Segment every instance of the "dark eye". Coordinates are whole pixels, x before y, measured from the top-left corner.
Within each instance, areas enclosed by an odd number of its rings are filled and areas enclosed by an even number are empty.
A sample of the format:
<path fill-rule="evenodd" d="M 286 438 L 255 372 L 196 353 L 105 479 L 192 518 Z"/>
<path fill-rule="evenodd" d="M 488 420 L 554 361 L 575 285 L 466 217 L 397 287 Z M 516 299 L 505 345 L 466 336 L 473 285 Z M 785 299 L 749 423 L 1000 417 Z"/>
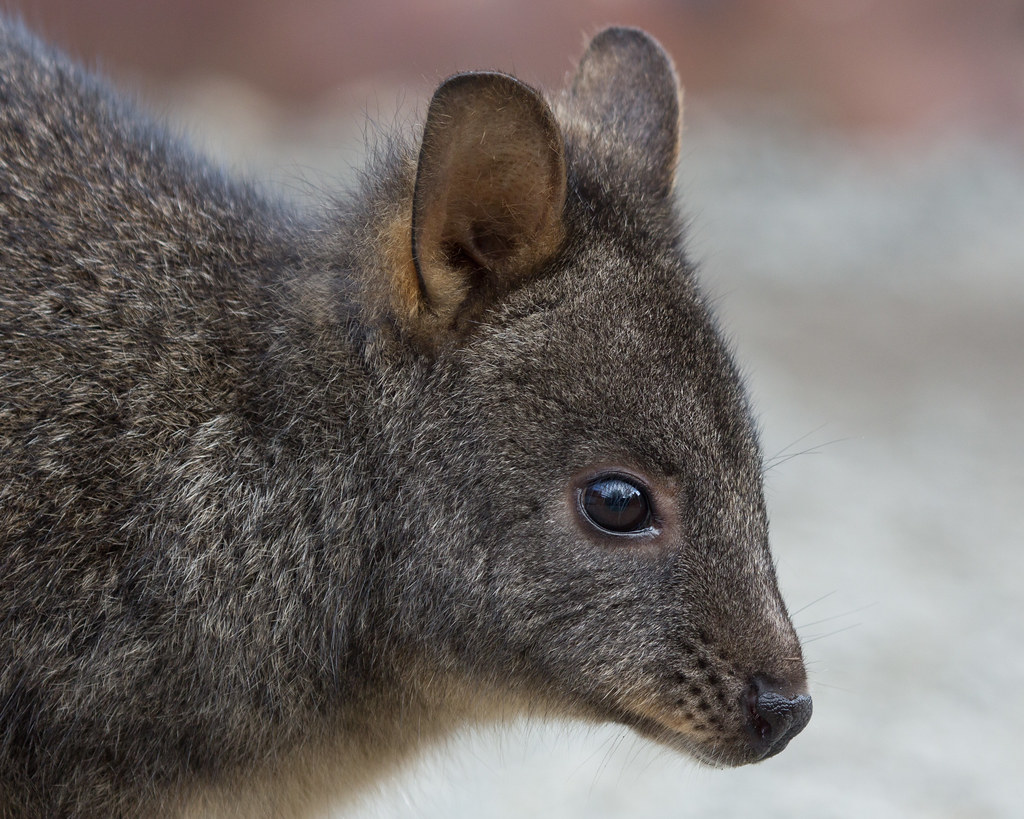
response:
<path fill-rule="evenodd" d="M 625 478 L 614 476 L 597 478 L 582 489 L 580 495 L 580 505 L 586 517 L 598 528 L 618 534 L 639 532 L 651 526 L 651 511 L 649 499 L 645 491 Z"/>

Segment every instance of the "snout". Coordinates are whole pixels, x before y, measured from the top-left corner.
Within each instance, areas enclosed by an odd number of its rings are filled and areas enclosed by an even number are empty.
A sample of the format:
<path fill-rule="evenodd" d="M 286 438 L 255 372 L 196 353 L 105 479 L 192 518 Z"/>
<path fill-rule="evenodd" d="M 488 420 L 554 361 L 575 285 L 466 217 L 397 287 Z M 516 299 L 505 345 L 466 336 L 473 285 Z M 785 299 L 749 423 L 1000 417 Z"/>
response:
<path fill-rule="evenodd" d="M 790 740 L 806 726 L 812 714 L 812 701 L 809 695 L 803 692 L 792 695 L 784 692 L 781 686 L 774 684 L 765 677 L 755 676 L 746 693 L 746 702 L 749 721 L 748 728 L 753 750 L 762 759 L 775 755 L 784 749 Z"/>

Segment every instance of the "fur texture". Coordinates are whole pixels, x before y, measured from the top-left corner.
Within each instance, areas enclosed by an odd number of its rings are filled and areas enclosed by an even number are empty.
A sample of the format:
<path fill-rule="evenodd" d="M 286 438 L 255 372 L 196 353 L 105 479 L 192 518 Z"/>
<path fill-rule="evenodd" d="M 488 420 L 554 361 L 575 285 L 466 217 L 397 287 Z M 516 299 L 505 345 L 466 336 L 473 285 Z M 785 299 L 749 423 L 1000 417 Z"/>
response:
<path fill-rule="evenodd" d="M 673 192 L 681 110 L 674 70 L 659 46 L 641 32 L 613 28 L 594 38 L 569 88 L 550 100 L 505 75 L 465 75 L 443 85 L 432 103 L 422 148 L 396 138 L 369 164 L 360 189 L 309 224 L 249 186 L 227 180 L 85 74 L 8 22 L 0 25 L 0 817 L 117 816 L 299 813 L 377 777 L 419 746 L 468 722 L 529 711 L 620 722 L 713 764 L 745 764 L 776 752 L 758 735 L 758 685 L 792 701 L 806 690 L 800 647 L 778 592 L 768 546 L 759 449 L 743 389 L 686 260 Z M 599 475 L 624 476 L 645 489 L 652 508 L 651 525 L 629 536 L 601 530 L 589 521 L 580 498 Z"/>

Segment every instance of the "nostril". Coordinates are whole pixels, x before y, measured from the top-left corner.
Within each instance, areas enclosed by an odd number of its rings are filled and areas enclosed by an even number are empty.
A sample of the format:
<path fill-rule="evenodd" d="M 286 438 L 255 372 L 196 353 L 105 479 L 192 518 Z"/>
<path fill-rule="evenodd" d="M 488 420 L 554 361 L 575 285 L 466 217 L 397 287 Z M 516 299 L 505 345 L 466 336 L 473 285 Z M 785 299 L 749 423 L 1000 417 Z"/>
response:
<path fill-rule="evenodd" d="M 756 677 L 747 694 L 747 704 L 753 733 L 768 756 L 781 751 L 789 741 L 807 725 L 812 713 L 812 701 L 810 695 L 802 694 L 792 697 L 786 696 L 762 678 Z"/>

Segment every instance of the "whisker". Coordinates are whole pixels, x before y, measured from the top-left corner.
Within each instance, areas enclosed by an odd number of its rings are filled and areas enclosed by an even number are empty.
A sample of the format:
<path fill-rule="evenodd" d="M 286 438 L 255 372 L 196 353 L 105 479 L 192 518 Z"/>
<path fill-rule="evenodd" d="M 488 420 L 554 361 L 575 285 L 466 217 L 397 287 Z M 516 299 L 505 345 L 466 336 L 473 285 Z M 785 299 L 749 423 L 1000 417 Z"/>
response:
<path fill-rule="evenodd" d="M 796 610 L 790 613 L 791 618 L 801 613 L 812 606 L 832 596 L 838 592 L 838 590 L 833 590 L 822 595 L 818 598 L 808 603 Z"/>
<path fill-rule="evenodd" d="M 764 473 L 798 456 L 808 454 L 815 454 L 827 446 L 852 440 L 850 437 L 837 438 L 796 452 L 791 452 L 792 448 L 808 438 L 822 431 L 828 424 L 823 424 L 799 437 L 770 457 L 766 459 L 762 471 Z"/>
<path fill-rule="evenodd" d="M 824 447 L 853 440 L 850 436 L 833 439 L 799 451 L 788 454 L 784 456 L 781 453 L 764 466 L 762 472 L 765 473 L 795 458 L 803 455 L 818 454 Z"/>
<path fill-rule="evenodd" d="M 591 787 L 591 795 L 593 792 L 593 788 L 599 780 L 603 779 L 605 772 L 611 764 L 614 755 L 625 740 L 628 732 L 623 728 L 614 738 L 607 748 L 600 763 L 597 768 Z"/>
<path fill-rule="evenodd" d="M 815 688 L 825 688 L 839 691 L 845 693 L 855 695 L 860 693 L 855 690 L 825 683 L 815 680 L 814 685 Z"/>
<path fill-rule="evenodd" d="M 797 438 L 777 452 L 775 455 L 768 459 L 769 462 L 773 462 L 779 457 L 785 454 L 790 449 L 808 438 L 824 429 L 828 425 L 825 423 L 820 425 L 816 428 Z"/>
<path fill-rule="evenodd" d="M 805 639 L 801 641 L 805 645 L 815 642 L 821 639 L 827 638 L 863 625 L 863 623 L 858 622 L 830 632 Z"/>
<path fill-rule="evenodd" d="M 828 622 L 862 612 L 873 607 L 877 603 L 870 603 L 858 608 L 842 613 L 822 618 L 818 620 L 796 626 L 798 630 L 812 627 L 823 623 Z"/>

